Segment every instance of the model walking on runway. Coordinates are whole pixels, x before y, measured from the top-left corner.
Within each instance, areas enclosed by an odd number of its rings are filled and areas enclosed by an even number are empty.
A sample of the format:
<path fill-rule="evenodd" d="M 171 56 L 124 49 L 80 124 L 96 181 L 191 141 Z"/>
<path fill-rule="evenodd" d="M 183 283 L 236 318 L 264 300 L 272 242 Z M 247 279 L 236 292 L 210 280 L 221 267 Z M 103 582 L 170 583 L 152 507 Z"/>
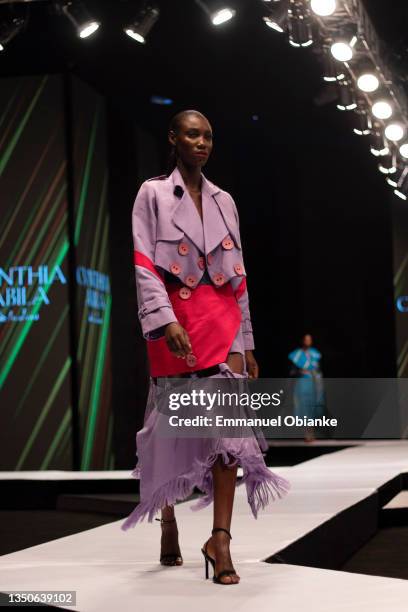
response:
<path fill-rule="evenodd" d="M 238 485 L 246 484 L 248 502 L 254 516 L 271 501 L 287 492 L 290 483 L 267 469 L 262 453 L 269 448 L 262 434 L 232 438 L 163 438 L 158 435 L 157 384 L 162 377 L 225 378 L 258 378 L 258 366 L 252 351 L 254 347 L 237 209 L 231 195 L 210 182 L 201 172 L 213 149 L 212 129 L 206 117 L 197 111 L 189 110 L 176 114 L 170 125 L 168 136 L 171 147 L 171 174 L 144 181 L 137 195 L 132 217 L 139 318 L 147 346 L 150 369 L 150 386 L 143 427 L 136 435 L 138 461 L 132 475 L 140 480 L 140 502 L 122 525 L 123 531 L 133 526 L 147 515 L 149 523 L 160 510 L 162 531 L 160 560 L 163 565 L 181 565 L 183 561 L 178 541 L 178 531 L 174 508 L 176 501 L 186 499 L 196 487 L 205 493 L 191 509 L 198 510 L 213 502 L 213 533 L 202 548 L 208 578 L 208 563 L 214 567 L 214 583 L 235 584 L 241 579 L 233 567 L 230 552 L 230 530 L 238 464 L 243 468 L 243 476 Z"/>
<path fill-rule="evenodd" d="M 294 400 L 294 416 L 305 417 L 312 419 L 318 418 L 324 416 L 324 394 L 322 373 L 320 367 L 321 354 L 313 345 L 313 339 L 311 334 L 304 334 L 299 347 L 291 352 L 288 357 L 292 364 L 291 373 L 296 379 L 293 396 Z M 315 440 L 314 427 L 307 426 L 305 432 L 305 442 L 312 442 Z"/>

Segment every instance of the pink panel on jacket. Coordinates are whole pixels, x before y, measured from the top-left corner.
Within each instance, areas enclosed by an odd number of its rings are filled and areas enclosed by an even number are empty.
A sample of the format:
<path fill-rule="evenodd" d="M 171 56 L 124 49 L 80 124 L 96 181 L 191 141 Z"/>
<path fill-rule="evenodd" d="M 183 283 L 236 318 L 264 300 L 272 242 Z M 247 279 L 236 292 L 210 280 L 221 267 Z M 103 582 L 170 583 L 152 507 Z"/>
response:
<path fill-rule="evenodd" d="M 203 369 L 226 361 L 227 356 L 241 323 L 241 311 L 231 285 L 229 282 L 218 289 L 212 285 L 200 285 L 191 292 L 191 296 L 187 299 L 182 299 L 179 294 L 179 286 L 170 284 L 166 287 L 176 318 L 189 335 L 192 346 L 192 352 L 197 360 L 193 367 L 188 366 L 185 359 L 178 358 L 172 354 L 168 348 L 164 337 L 154 340 L 147 340 L 147 347 L 151 376 L 165 376 Z"/>

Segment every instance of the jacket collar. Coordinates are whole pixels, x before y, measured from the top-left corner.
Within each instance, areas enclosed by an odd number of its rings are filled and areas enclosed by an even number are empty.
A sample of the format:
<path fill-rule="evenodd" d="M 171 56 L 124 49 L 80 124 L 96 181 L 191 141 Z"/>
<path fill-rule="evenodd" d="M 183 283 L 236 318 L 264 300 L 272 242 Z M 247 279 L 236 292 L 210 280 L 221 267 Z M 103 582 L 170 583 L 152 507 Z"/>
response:
<path fill-rule="evenodd" d="M 202 191 L 206 191 L 207 194 L 212 196 L 218 193 L 220 193 L 221 189 L 207 179 L 203 173 L 201 173 L 202 185 Z M 188 191 L 185 184 L 180 171 L 177 166 L 176 166 L 172 173 L 167 177 L 172 180 L 174 187 L 179 186 L 185 191 Z"/>
<path fill-rule="evenodd" d="M 209 253 L 216 248 L 225 236 L 227 231 L 225 226 L 224 219 L 219 202 L 221 197 L 215 198 L 214 196 L 221 193 L 221 189 L 211 182 L 201 172 L 202 184 L 202 192 L 203 222 L 201 222 L 200 216 L 185 184 L 179 169 L 176 167 L 169 177 L 172 183 L 174 197 L 180 200 L 173 215 L 173 222 L 192 240 L 199 250 L 207 255 Z M 175 192 L 177 187 L 181 188 L 179 197 Z"/>

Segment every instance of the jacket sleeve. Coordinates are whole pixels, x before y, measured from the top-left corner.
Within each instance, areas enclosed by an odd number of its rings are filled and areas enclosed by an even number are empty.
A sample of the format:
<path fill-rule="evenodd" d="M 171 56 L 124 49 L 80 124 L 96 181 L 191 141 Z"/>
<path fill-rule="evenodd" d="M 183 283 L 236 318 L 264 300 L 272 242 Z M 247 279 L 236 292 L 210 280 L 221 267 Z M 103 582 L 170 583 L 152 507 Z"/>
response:
<path fill-rule="evenodd" d="M 244 350 L 253 350 L 255 347 L 254 342 L 252 325 L 249 304 L 249 297 L 247 287 L 246 276 L 244 277 L 234 277 L 232 280 L 234 281 L 233 285 L 234 289 L 237 289 L 237 300 L 240 307 L 242 315 L 241 328 L 244 340 Z M 231 198 L 239 233 L 239 217 L 236 205 L 232 197 Z"/>
<path fill-rule="evenodd" d="M 154 257 L 156 240 L 157 211 L 154 190 L 147 180 L 141 186 L 135 200 L 132 213 L 132 224 L 135 272 L 138 307 L 138 315 L 144 338 L 148 340 L 155 339 L 163 335 L 165 325 L 177 321 L 161 275 L 154 265 Z"/>

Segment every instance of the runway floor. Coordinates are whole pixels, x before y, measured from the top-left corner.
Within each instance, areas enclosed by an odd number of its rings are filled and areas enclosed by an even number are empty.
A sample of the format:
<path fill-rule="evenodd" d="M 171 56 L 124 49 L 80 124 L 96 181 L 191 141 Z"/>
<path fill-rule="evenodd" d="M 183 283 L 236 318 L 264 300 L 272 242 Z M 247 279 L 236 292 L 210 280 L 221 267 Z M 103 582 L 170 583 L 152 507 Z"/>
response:
<path fill-rule="evenodd" d="M 367 443 L 324 455 L 292 467 L 278 467 L 270 468 L 291 481 L 291 490 L 285 498 L 277 501 L 260 513 L 257 521 L 253 518 L 247 501 L 245 487 L 237 487 L 233 517 L 231 549 L 235 567 L 242 578 L 240 584 L 225 588 L 204 579 L 204 566 L 200 548 L 209 535 L 212 517 L 212 506 L 198 512 L 190 511 L 191 502 L 180 503 L 176 509 L 180 534 L 180 544 L 184 560 L 183 567 L 164 568 L 158 562 L 160 527 L 156 520 L 151 524 L 144 522 L 126 532 L 120 530 L 123 519 L 99 527 L 0 557 L 0 591 L 59 590 L 77 592 L 77 606 L 64 608 L 92 612 L 110 612 L 114 610 L 183 612 L 194 608 L 195 612 L 214 612 L 219 610 L 293 612 L 368 611 L 372 612 L 407 611 L 408 581 L 284 563 L 264 563 L 267 558 L 280 553 L 318 528 L 330 523 L 334 518 L 370 500 L 379 489 L 400 475 L 408 472 L 408 441 L 380 441 Z M 341 542 L 334 536 L 330 544 L 334 550 Z M 121 478 L 126 476 L 121 472 L 116 474 Z"/>

